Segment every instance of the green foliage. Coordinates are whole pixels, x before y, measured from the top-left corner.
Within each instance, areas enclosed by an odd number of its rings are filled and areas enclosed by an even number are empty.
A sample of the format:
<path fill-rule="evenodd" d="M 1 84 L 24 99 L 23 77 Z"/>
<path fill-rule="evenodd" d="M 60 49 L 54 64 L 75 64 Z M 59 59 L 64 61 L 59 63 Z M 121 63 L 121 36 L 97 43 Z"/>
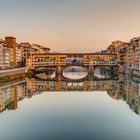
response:
<path fill-rule="evenodd" d="M 6 81 L 10 80 L 10 77 L 8 76 L 4 76 L 6 77 L 0 77 L 0 81 Z"/>
<path fill-rule="evenodd" d="M 106 67 L 100 67 L 99 69 L 101 74 L 107 74 L 111 75 L 112 70 L 110 69 L 112 68 Z"/>
<path fill-rule="evenodd" d="M 47 68 L 45 67 L 41 68 L 40 68 L 36 70 L 35 69 L 35 74 L 39 74 L 42 73 L 47 72 Z"/>
<path fill-rule="evenodd" d="M 35 74 L 34 73 L 32 70 L 29 70 L 26 74 L 26 76 L 31 77 Z"/>

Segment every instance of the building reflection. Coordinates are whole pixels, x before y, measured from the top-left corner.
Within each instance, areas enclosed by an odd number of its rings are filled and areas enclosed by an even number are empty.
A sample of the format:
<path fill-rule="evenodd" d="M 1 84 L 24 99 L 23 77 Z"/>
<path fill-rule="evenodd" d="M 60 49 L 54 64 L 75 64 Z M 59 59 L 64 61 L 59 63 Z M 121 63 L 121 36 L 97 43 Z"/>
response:
<path fill-rule="evenodd" d="M 131 110 L 133 110 L 135 113 L 140 115 L 140 83 L 136 83 L 138 82 L 124 80 L 124 82 L 119 83 L 118 86 L 117 90 L 113 92 L 112 90 L 111 92 L 109 91 L 108 93 L 113 99 L 125 101 L 129 106 Z"/>
<path fill-rule="evenodd" d="M 7 109 L 9 110 L 13 110 L 17 109 L 18 106 L 17 105 L 18 101 L 20 101 L 24 99 L 25 97 L 25 92 L 26 94 L 25 90 L 26 86 L 25 87 L 26 81 L 24 80 L 10 84 L 6 85 L 0 87 L 0 112 L 1 112 Z"/>
<path fill-rule="evenodd" d="M 44 91 L 48 92 L 55 91 L 107 91 L 108 95 L 113 99 L 117 100 L 121 100 L 127 103 L 129 106 L 135 113 L 140 115 L 140 84 L 131 80 L 131 79 L 127 77 L 127 79 L 121 77 L 119 80 L 107 80 L 97 81 L 91 80 L 93 81 L 42 81 L 34 78 L 28 79 L 30 78 L 27 78 L 17 81 L 13 83 L 9 83 L 0 87 L 0 112 L 2 112 L 6 110 L 14 110 L 18 108 L 18 102 L 24 99 L 25 98 L 30 98 L 35 95 L 40 94 Z"/>
<path fill-rule="evenodd" d="M 37 80 L 33 78 L 31 79 L 27 79 L 27 85 L 28 85 L 27 89 L 29 93 L 32 93 L 44 91 L 102 91 L 111 90 L 113 86 L 114 84 L 115 86 L 116 81 L 114 80 L 95 81 L 81 81 L 83 82 L 79 81 L 45 81 Z"/>

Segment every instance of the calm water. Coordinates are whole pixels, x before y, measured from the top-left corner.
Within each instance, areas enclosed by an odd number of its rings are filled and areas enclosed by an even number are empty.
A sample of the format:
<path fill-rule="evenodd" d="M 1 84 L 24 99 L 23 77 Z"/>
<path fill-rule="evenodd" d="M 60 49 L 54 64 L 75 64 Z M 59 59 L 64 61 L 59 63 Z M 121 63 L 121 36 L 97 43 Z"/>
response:
<path fill-rule="evenodd" d="M 69 80 L 65 81 L 43 81 L 32 78 L 32 79 L 25 78 L 25 79 L 2 85 L 1 84 L 0 91 L 0 111 L 1 109 L 0 118 L 0 140 L 139 140 L 140 138 L 140 87 L 139 83 L 134 82 L 130 80 L 122 80 L 122 78 L 115 80 L 108 80 L 98 81 L 86 79 L 83 81 L 73 81 Z"/>

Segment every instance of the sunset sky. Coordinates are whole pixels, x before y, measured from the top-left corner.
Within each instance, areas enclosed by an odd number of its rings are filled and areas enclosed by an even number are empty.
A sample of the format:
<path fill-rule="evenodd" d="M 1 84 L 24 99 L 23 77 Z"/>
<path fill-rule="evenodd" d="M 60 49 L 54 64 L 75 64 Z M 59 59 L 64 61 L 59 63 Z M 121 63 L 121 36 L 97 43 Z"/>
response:
<path fill-rule="evenodd" d="M 18 43 L 23 42 L 28 42 L 40 44 L 50 47 L 52 51 L 63 52 L 95 52 L 96 50 L 105 49 L 110 45 L 112 41 L 117 40 L 121 40 L 128 41 L 134 37 L 140 36 L 140 0 L 0 0 L 0 38 L 4 38 L 6 36 L 15 36 Z"/>

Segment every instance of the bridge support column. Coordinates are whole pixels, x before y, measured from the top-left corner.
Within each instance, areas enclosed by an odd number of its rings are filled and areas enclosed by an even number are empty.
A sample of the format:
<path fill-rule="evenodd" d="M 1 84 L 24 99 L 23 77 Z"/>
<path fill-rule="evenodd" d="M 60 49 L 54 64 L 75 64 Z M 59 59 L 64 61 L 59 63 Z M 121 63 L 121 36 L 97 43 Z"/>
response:
<path fill-rule="evenodd" d="M 62 67 L 60 66 L 59 65 L 56 69 L 56 79 L 57 81 L 61 81 L 62 77 Z"/>
<path fill-rule="evenodd" d="M 88 81 L 93 81 L 93 75 L 94 74 L 90 73 L 88 75 Z"/>
<path fill-rule="evenodd" d="M 124 73 L 124 69 L 123 65 L 119 65 L 119 73 Z"/>
<path fill-rule="evenodd" d="M 58 74 L 56 74 L 56 81 L 61 81 L 62 79 L 62 75 Z"/>
<path fill-rule="evenodd" d="M 60 74 L 61 76 L 62 72 L 62 67 L 60 66 L 59 65 L 56 69 L 56 74 Z"/>
<path fill-rule="evenodd" d="M 92 65 L 89 65 L 88 69 L 88 73 L 91 74 L 95 73 L 94 72 L 94 69 Z"/>

